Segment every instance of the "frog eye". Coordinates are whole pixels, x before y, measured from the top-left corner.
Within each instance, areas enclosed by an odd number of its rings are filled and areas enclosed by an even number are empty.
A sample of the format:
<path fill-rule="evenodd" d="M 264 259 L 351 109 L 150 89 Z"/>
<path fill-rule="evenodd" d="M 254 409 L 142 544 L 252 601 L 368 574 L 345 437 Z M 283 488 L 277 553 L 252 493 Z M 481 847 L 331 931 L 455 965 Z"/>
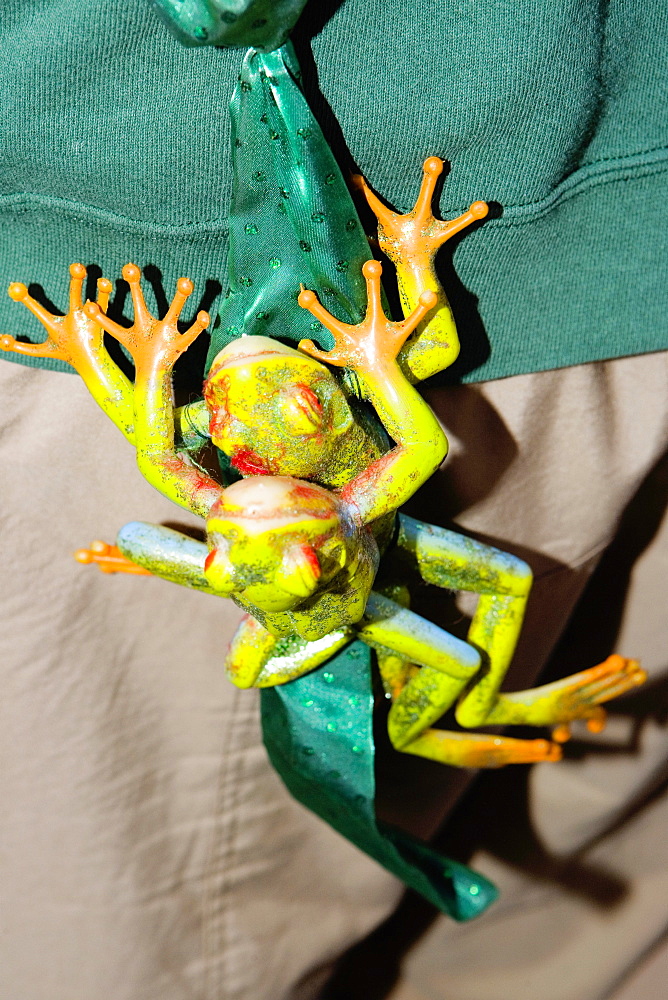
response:
<path fill-rule="evenodd" d="M 323 407 L 316 393 L 308 386 L 302 383 L 298 383 L 289 387 L 283 394 L 279 403 L 285 424 L 293 433 L 301 435 L 313 435 L 321 429 L 323 422 Z"/>
<path fill-rule="evenodd" d="M 284 554 L 281 566 L 276 578 L 276 582 L 282 589 L 295 596 L 305 598 L 310 596 L 315 590 L 321 575 L 321 569 L 318 557 L 313 547 L 307 544 L 293 546 Z"/>
<path fill-rule="evenodd" d="M 235 590 L 235 569 L 229 558 L 227 545 L 223 540 L 208 552 L 204 565 L 204 574 L 208 582 L 217 593 L 228 595 Z"/>

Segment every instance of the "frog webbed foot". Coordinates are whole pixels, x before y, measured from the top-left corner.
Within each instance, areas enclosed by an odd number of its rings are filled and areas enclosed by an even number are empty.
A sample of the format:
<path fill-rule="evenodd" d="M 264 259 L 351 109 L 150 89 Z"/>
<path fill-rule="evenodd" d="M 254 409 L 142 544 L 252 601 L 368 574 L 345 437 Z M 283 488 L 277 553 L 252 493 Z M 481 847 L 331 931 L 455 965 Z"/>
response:
<path fill-rule="evenodd" d="M 378 244 L 395 266 L 402 309 L 406 316 L 417 305 L 420 293 L 429 288 L 437 294 L 437 307 L 425 323 L 420 325 L 406 343 L 399 359 L 400 367 L 410 382 L 420 381 L 450 366 L 459 354 L 459 341 L 455 321 L 435 267 L 435 259 L 440 247 L 452 236 L 488 214 L 488 205 L 482 201 L 474 202 L 467 211 L 455 219 L 444 221 L 435 218 L 432 207 L 436 183 L 443 170 L 443 162 L 437 157 L 430 157 L 424 162 L 422 183 L 416 203 L 410 211 L 404 214 L 394 212 L 382 203 L 361 176 L 356 179 L 378 221 Z"/>
<path fill-rule="evenodd" d="M 486 724 L 515 724 L 545 726 L 556 726 L 552 737 L 559 742 L 565 742 L 570 736 L 569 722 L 581 718 L 592 732 L 601 731 L 605 726 L 606 714 L 601 705 L 630 692 L 645 682 L 646 674 L 637 661 L 614 654 L 596 666 L 554 682 L 525 691 L 500 694 L 485 720 Z"/>
<path fill-rule="evenodd" d="M 186 277 L 178 279 L 175 292 L 164 319 L 159 319 L 151 314 L 147 307 L 141 286 L 141 269 L 132 263 L 124 266 L 122 273 L 130 288 L 134 312 L 134 324 L 129 328 L 123 327 L 109 319 L 104 313 L 99 303 L 87 303 L 84 312 L 121 343 L 130 353 L 137 368 L 170 371 L 177 359 L 209 324 L 210 318 L 206 311 L 199 312 L 193 324 L 182 334 L 177 324 L 184 305 L 194 288 L 192 281 Z"/>
<path fill-rule="evenodd" d="M 47 331 L 47 340 L 38 344 L 20 342 L 10 335 L 0 336 L 0 349 L 29 356 L 49 358 L 65 361 L 78 370 L 86 365 L 89 352 L 103 350 L 103 331 L 99 323 L 86 313 L 82 297 L 83 283 L 87 274 L 86 268 L 80 263 L 70 265 L 69 309 L 66 315 L 60 316 L 53 314 L 43 306 L 30 294 L 26 285 L 21 282 L 13 282 L 8 289 L 9 296 L 15 301 L 23 303 L 37 318 Z M 106 309 L 112 288 L 111 282 L 105 278 L 100 278 L 97 283 L 97 304 L 101 309 Z"/>
<path fill-rule="evenodd" d="M 365 318 L 360 324 L 352 325 L 338 320 L 322 306 L 314 292 L 303 288 L 298 299 L 299 305 L 311 312 L 334 336 L 335 346 L 331 351 L 321 351 L 309 340 L 300 341 L 299 348 L 316 359 L 340 367 L 349 367 L 360 375 L 380 375 L 397 357 L 404 343 L 437 302 L 437 295 L 429 289 L 420 294 L 418 305 L 408 317 L 400 322 L 393 322 L 385 316 L 382 305 L 380 280 L 383 266 L 373 259 L 364 264 L 362 270 L 367 286 L 367 310 Z"/>
<path fill-rule="evenodd" d="M 117 546 L 98 540 L 94 540 L 88 549 L 83 548 L 78 550 L 74 553 L 74 559 L 82 565 L 95 564 L 102 573 L 125 573 L 139 575 L 152 575 L 149 570 L 126 557 Z"/>
<path fill-rule="evenodd" d="M 370 188 L 364 178 L 358 175 L 354 179 L 355 184 L 363 192 L 368 204 L 378 220 L 378 239 L 381 249 L 397 267 L 432 260 L 440 247 L 450 238 L 474 222 L 485 218 L 489 210 L 485 201 L 475 201 L 465 213 L 454 219 L 444 221 L 435 218 L 432 207 L 436 183 L 443 170 L 443 161 L 436 156 L 427 158 L 423 165 L 423 177 L 419 193 L 414 206 L 408 213 L 402 214 L 393 211 L 383 204 Z"/>

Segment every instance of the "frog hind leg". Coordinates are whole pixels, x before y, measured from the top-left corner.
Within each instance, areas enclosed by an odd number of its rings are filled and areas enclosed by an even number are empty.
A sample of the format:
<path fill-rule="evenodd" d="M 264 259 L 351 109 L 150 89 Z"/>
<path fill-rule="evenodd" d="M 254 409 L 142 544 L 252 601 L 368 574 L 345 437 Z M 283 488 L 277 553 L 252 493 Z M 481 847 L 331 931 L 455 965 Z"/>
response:
<path fill-rule="evenodd" d="M 394 746 L 404 752 L 452 766 L 472 768 L 496 768 L 511 764 L 523 764 L 559 761 L 563 755 L 557 743 L 544 739 L 527 740 L 489 734 L 460 732 L 429 728 L 404 746 Z"/>
<path fill-rule="evenodd" d="M 379 667 L 385 688 L 395 697 L 388 718 L 388 732 L 393 746 L 398 750 L 455 766 L 472 767 L 497 767 L 509 763 L 520 763 L 560 759 L 560 747 L 546 740 L 521 740 L 485 734 L 452 732 L 430 728 L 450 708 L 475 677 L 480 667 L 480 655 L 471 645 L 449 634 L 432 623 L 377 593 L 372 593 L 358 636 L 379 652 Z M 409 663 L 420 664 L 411 668 Z"/>
<path fill-rule="evenodd" d="M 599 704 L 625 693 L 644 681 L 645 675 L 635 661 L 616 656 L 595 667 L 551 684 L 510 694 L 500 694 L 500 688 L 510 664 L 521 628 L 531 584 L 531 571 L 525 562 L 509 554 L 451 531 L 422 523 L 400 514 L 399 546 L 415 565 L 424 580 L 437 586 L 477 593 L 481 595 L 468 634 L 468 641 L 480 651 L 485 669 L 477 680 L 461 695 L 456 712 L 457 723 L 467 728 L 484 725 L 520 725 L 559 726 L 554 738 L 567 739 L 566 725 L 575 718 L 585 719 L 592 729 L 602 729 L 606 716 Z"/>
<path fill-rule="evenodd" d="M 431 728 L 432 724 L 450 707 L 457 696 L 451 678 L 429 667 L 421 667 L 403 688 L 394 702 L 388 716 L 388 733 L 395 749 L 453 766 L 477 768 L 493 768 L 512 763 L 532 763 L 542 761 L 555 761 L 561 759 L 561 750 L 557 744 L 544 739 L 526 740 L 488 734 L 460 732 Z"/>
<path fill-rule="evenodd" d="M 557 681 L 528 690 L 499 695 L 487 718 L 490 724 L 554 725 L 558 727 L 554 734 L 554 738 L 564 742 L 570 735 L 568 723 L 576 719 L 584 719 L 591 731 L 598 732 L 605 726 L 606 714 L 601 704 L 626 694 L 645 682 L 647 675 L 635 660 L 614 654 L 598 665 Z"/>

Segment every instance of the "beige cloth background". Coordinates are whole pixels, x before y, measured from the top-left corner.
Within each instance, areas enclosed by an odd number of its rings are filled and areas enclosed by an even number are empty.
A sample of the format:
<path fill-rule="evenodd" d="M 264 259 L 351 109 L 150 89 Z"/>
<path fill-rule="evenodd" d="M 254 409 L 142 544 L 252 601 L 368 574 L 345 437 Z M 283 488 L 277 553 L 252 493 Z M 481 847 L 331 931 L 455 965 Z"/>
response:
<path fill-rule="evenodd" d="M 2 602 L 0 732 L 0 998 L 8 1000 L 311 1000 L 319 997 L 409 1000 L 595 1000 L 610 996 L 623 976 L 662 936 L 668 917 L 665 799 L 650 797 L 665 776 L 666 718 L 658 683 L 635 724 L 622 711 L 593 748 L 558 765 L 535 767 L 528 782 L 531 829 L 518 826 L 512 864 L 487 849 L 473 860 L 503 888 L 502 901 L 471 926 L 436 920 L 407 957 L 394 992 L 378 992 L 405 946 L 385 927 L 327 980 L 337 956 L 388 916 L 402 893 L 397 882 L 291 799 L 267 763 L 261 743 L 256 692 L 237 692 L 222 676 L 223 653 L 238 616 L 231 604 L 148 579 L 104 576 L 71 560 L 71 551 L 97 537 L 112 541 L 118 526 L 130 519 L 194 523 L 140 480 L 131 449 L 92 402 L 77 377 L 0 364 Z M 653 355 L 429 393 L 453 441 L 452 457 L 411 509 L 441 524 L 453 514 L 465 528 L 530 558 L 538 579 L 511 687 L 524 683 L 545 661 L 628 503 L 665 451 L 668 440 L 668 357 Z M 631 594 L 616 649 L 642 658 L 655 681 L 665 672 L 666 530 L 649 544 L 632 577 Z M 461 776 L 435 765 L 400 758 L 383 772 L 384 811 L 425 833 L 437 827 L 461 787 Z M 474 846 L 482 833 L 503 831 L 512 848 L 514 812 L 503 797 L 506 771 L 487 777 L 487 811 L 455 820 Z M 552 854 L 547 877 L 532 860 L 532 836 Z M 563 652 L 562 674 L 582 667 L 575 642 Z M 643 499 L 653 512 L 666 473 Z M 650 981 L 632 994 L 638 1000 L 659 997 Z M 600 838 L 576 864 L 572 853 Z M 590 893 L 592 867 L 604 888 Z"/>

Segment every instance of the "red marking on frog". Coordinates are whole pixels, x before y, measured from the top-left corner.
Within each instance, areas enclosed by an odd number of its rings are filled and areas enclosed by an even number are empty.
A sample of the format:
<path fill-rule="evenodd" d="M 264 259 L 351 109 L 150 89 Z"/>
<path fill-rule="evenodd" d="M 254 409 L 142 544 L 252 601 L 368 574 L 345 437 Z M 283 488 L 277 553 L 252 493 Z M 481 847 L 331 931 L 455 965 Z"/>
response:
<path fill-rule="evenodd" d="M 323 490 L 313 486 L 306 482 L 296 481 L 290 492 L 290 500 L 306 501 L 307 506 L 305 507 L 303 512 L 313 519 L 330 520 L 333 515 L 333 509 L 327 504 L 323 505 Z"/>
<path fill-rule="evenodd" d="M 294 398 L 299 408 L 311 419 L 315 416 L 320 419 L 322 413 L 322 405 L 318 397 L 312 389 L 307 385 L 303 383 L 297 383 L 295 387 L 298 391 Z"/>
<path fill-rule="evenodd" d="M 228 403 L 229 387 L 229 378 L 223 377 L 215 383 L 209 378 L 204 384 L 204 397 L 210 416 L 209 427 L 211 438 L 219 438 L 223 436 L 225 430 L 231 419 Z"/>
<path fill-rule="evenodd" d="M 303 544 L 300 548 L 303 556 L 311 568 L 316 579 L 319 579 L 321 575 L 321 567 L 315 550 L 309 544 Z"/>
<path fill-rule="evenodd" d="M 340 495 L 344 502 L 357 506 L 357 500 L 366 496 L 375 489 L 378 478 L 384 469 L 391 467 L 393 460 L 393 452 L 388 452 L 376 460 L 356 476 L 354 480 L 346 485 L 341 491 Z M 391 489 L 394 484 L 390 478 L 387 489 Z"/>
<path fill-rule="evenodd" d="M 241 449 L 232 454 L 231 461 L 235 468 L 243 475 L 265 475 L 271 472 L 271 470 L 261 457 L 250 449 Z"/>
<path fill-rule="evenodd" d="M 219 441 L 226 436 L 226 431 L 231 423 L 231 418 L 229 414 L 216 411 L 211 416 L 209 426 L 209 433 L 212 440 Z"/>
<path fill-rule="evenodd" d="M 322 496 L 322 493 L 307 484 L 298 483 L 291 489 L 291 495 L 300 499 L 313 500 L 311 499 L 320 500 Z"/>

